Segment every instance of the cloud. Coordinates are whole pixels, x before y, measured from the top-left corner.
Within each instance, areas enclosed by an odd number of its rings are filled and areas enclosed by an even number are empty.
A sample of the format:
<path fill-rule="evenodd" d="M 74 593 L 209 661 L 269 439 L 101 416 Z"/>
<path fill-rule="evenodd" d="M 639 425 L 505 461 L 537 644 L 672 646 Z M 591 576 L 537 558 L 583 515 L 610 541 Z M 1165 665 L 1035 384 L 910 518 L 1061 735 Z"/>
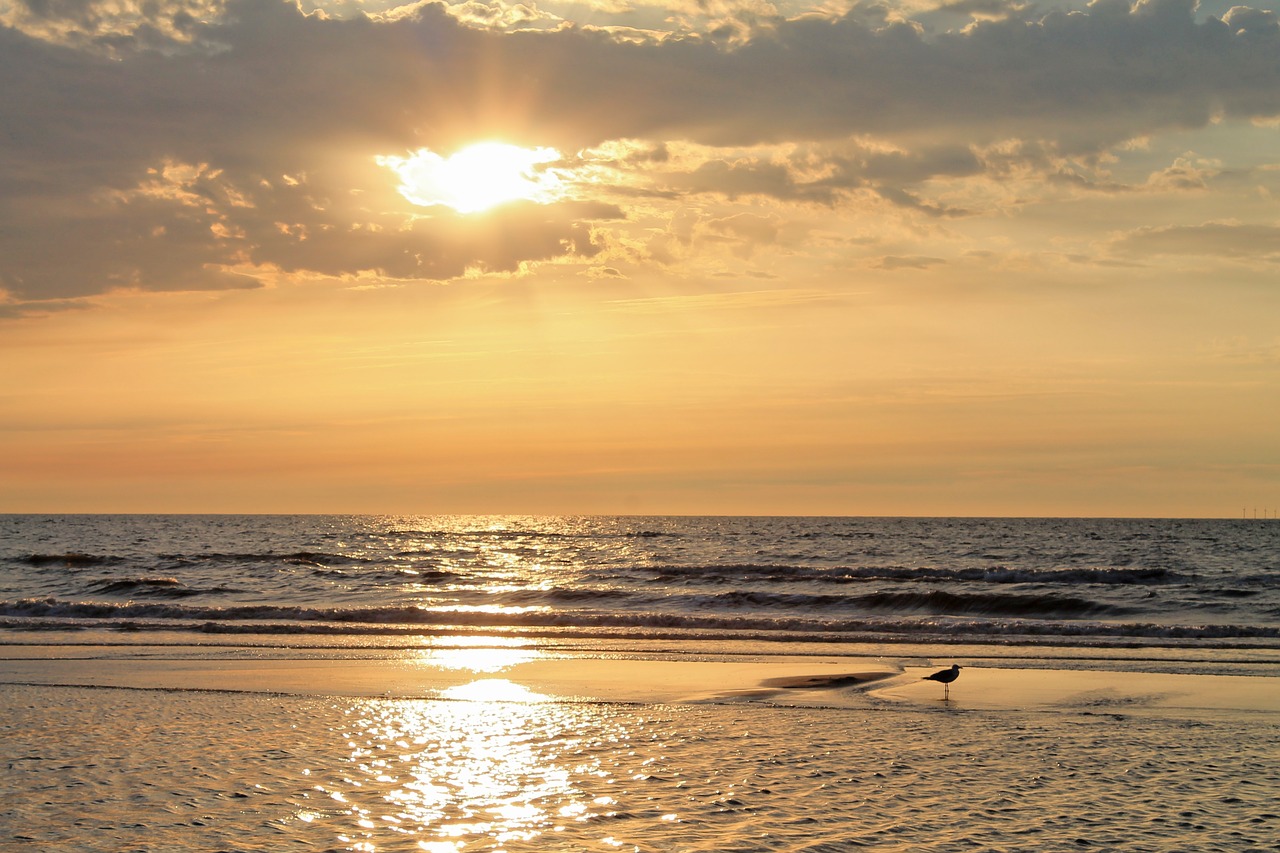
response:
<path fill-rule="evenodd" d="M 775 244 L 779 241 L 781 224 L 777 218 L 747 213 L 742 213 L 705 222 L 704 228 L 711 234 L 726 242 L 737 257 L 750 258 L 758 247 Z"/>
<path fill-rule="evenodd" d="M 314 231 L 302 224 L 300 229 L 276 227 L 274 233 L 259 221 L 253 229 L 262 236 L 251 252 L 251 261 L 287 271 L 339 276 L 369 271 L 387 278 L 441 280 L 459 277 L 474 269 L 493 272 L 515 272 L 525 263 L 570 255 L 588 259 L 598 253 L 588 221 L 621 215 L 610 206 L 585 203 L 552 205 L 551 212 L 531 202 L 515 202 L 494 210 L 479 220 L 446 212 L 434 218 L 418 218 L 398 227 L 345 227 L 334 222 Z"/>
<path fill-rule="evenodd" d="M 884 256 L 873 267 L 890 271 L 905 269 L 922 270 L 934 266 L 947 263 L 944 259 L 924 256 Z"/>
<path fill-rule="evenodd" d="M 1171 191 L 1202 190 L 1207 189 L 1209 182 L 1221 172 L 1221 162 L 1201 160 L 1190 153 L 1176 159 L 1173 164 L 1150 176 L 1146 184 L 1151 189 Z"/>
<path fill-rule="evenodd" d="M 982 174 L 986 167 L 968 146 L 927 147 L 919 151 L 889 150 L 854 139 L 835 144 L 795 146 L 763 146 L 730 156 L 717 156 L 715 148 L 703 148 L 685 159 L 701 155 L 706 158 L 695 167 L 681 169 L 679 163 L 667 171 L 649 170 L 658 191 L 673 191 L 683 194 L 717 194 L 731 200 L 746 197 L 763 197 L 782 202 L 800 202 L 831 206 L 859 190 L 867 190 L 889 201 L 934 215 L 943 212 L 938 207 L 921 203 L 907 188 L 937 177 L 952 178 Z"/>
<path fill-rule="evenodd" d="M 1220 223 L 1207 223 L 1198 225 L 1144 228 L 1123 235 L 1114 242 L 1113 249 L 1127 255 L 1212 256 L 1235 259 L 1251 259 L 1280 264 L 1280 226 L 1260 224 Z"/>
<path fill-rule="evenodd" d="M 0 289 L 0 319 L 14 319 L 34 316 L 39 317 L 61 312 L 83 310 L 89 306 L 86 302 L 79 300 L 47 300 L 36 303 L 21 303 L 14 300 L 6 293 Z"/>
<path fill-rule="evenodd" d="M 583 271 L 583 275 L 593 280 L 608 279 L 625 279 L 626 277 L 621 271 L 616 268 L 609 266 L 592 266 Z"/>
<path fill-rule="evenodd" d="M 799 179 L 786 163 L 759 160 L 755 158 L 743 158 L 732 161 L 715 159 L 703 163 L 693 171 L 684 175 L 674 174 L 668 179 L 672 185 L 694 193 L 719 193 L 730 199 L 746 196 L 765 196 L 781 200 L 800 200 L 829 204 L 835 201 L 834 187 L 824 181 L 806 181 Z"/>
<path fill-rule="evenodd" d="M 1133 7 L 1115 0 L 1099 0 L 1085 13 L 1054 12 L 1039 20 L 982 21 L 964 30 L 929 36 L 910 23 L 867 20 L 861 8 L 835 21 L 809 17 L 777 24 L 732 51 L 679 41 L 630 47 L 590 79 L 555 90 L 578 102 L 592 102 L 607 89 L 629 106 L 612 117 L 611 135 L 676 135 L 715 145 L 741 145 L 797 139 L 836 139 L 856 132 L 905 137 L 921 134 L 982 144 L 1010 137 L 1049 138 L 1067 150 L 1090 150 L 1153 130 L 1201 126 L 1216 115 L 1247 116 L 1275 112 L 1280 72 L 1272 58 L 1280 42 L 1270 28 L 1250 19 L 1241 33 L 1219 20 L 1195 22 L 1191 0 L 1156 0 Z M 565 62 L 587 54 L 581 33 L 565 33 Z"/>
<path fill-rule="evenodd" d="M 1280 337 L 1261 342 L 1240 335 L 1227 338 L 1216 339 L 1200 348 L 1199 352 L 1209 359 L 1237 365 L 1257 365 L 1261 366 L 1280 365 Z"/>
<path fill-rule="evenodd" d="M 0 23 L 50 42 L 80 47 L 94 47 L 111 53 L 118 43 L 134 48 L 143 44 L 158 47 L 175 43 L 191 43 L 197 23 L 215 20 L 225 9 L 225 0 L 169 0 L 163 3 L 145 0 L 12 0 L 0 12 Z"/>
<path fill-rule="evenodd" d="M 474 27 L 497 29 L 525 28 L 537 25 L 550 26 L 559 25 L 563 19 L 538 9 L 534 4 L 494 2 L 480 2 L 480 0 L 467 0 L 467 2 L 456 3 L 449 6 L 449 13 L 463 23 Z"/>
<path fill-rule="evenodd" d="M 1263 119 L 1280 114 L 1280 29 L 1273 13 L 1237 7 L 1222 19 L 1196 20 L 1191 0 L 1096 1 L 1084 12 L 1016 13 L 937 33 L 868 5 L 837 18 L 749 19 L 728 48 L 709 33 L 638 39 L 584 27 L 498 33 L 466 26 L 439 4 L 424 3 L 385 19 L 304 15 L 294 4 L 269 0 L 183 0 L 179 2 L 26 2 L 10 4 L 0 31 L 0 114 L 8 116 L 0 140 L 0 285 L 17 301 L 75 298 L 119 288 L 200 289 L 254 286 L 257 268 L 349 274 L 372 270 L 393 277 L 451 277 L 473 267 L 508 271 L 528 262 L 595 253 L 594 224 L 626 215 L 619 207 L 597 203 L 509 206 L 480 222 L 442 215 L 420 218 L 393 194 L 371 158 L 429 147 L 440 151 L 484 137 L 575 151 L 617 139 L 647 144 L 647 166 L 669 168 L 670 190 L 834 205 L 862 189 L 927 216 L 960 213 L 922 198 L 914 188 L 930 178 L 967 176 L 994 165 L 974 154 L 1017 139 L 1024 150 L 1089 155 L 1128 138 L 1225 119 Z M 664 160 L 674 139 L 716 148 L 783 144 L 802 147 L 788 160 L 715 155 L 682 172 Z M 803 146 L 826 145 L 829 153 L 804 162 Z M 855 141 L 869 138 L 894 141 L 883 150 Z"/>

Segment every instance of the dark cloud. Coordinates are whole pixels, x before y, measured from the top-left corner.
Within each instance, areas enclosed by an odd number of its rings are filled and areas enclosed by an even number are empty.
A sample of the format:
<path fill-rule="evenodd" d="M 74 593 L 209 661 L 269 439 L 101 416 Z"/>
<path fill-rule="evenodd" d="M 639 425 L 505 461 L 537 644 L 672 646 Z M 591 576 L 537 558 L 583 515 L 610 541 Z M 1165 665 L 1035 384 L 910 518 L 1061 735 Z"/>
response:
<path fill-rule="evenodd" d="M 1280 113 L 1280 68 L 1274 59 L 1280 40 L 1267 24 L 1252 21 L 1240 34 L 1220 20 L 1194 21 L 1192 0 L 1154 0 L 1131 9 L 1126 2 L 1098 0 L 1087 13 L 1052 13 L 1038 21 L 1011 20 L 982 22 L 962 31 L 930 36 L 910 24 L 869 21 L 860 9 L 837 21 L 808 18 L 780 24 L 731 52 L 685 42 L 630 47 L 588 81 L 561 89 L 577 101 L 593 101 L 606 91 L 618 92 L 628 108 L 612 118 L 611 134 L 682 136 L 713 144 L 732 145 L 800 139 L 835 139 L 855 132 L 907 137 L 917 135 L 982 143 L 1013 137 L 1052 138 L 1064 150 L 1083 151 L 1161 129 L 1201 126 L 1215 115 L 1240 116 Z M 592 52 L 566 33 L 566 62 Z M 665 94 L 659 102 L 644 93 L 649 86 Z"/>
<path fill-rule="evenodd" d="M 960 176 L 979 169 L 971 149 L 1014 138 L 1045 150 L 1091 153 L 1131 136 L 1202 125 L 1213 119 L 1280 115 L 1280 30 L 1272 13 L 1236 8 L 1224 19 L 1195 20 L 1192 0 L 1152 0 L 1132 8 L 1118 0 L 1098 0 L 1086 12 L 978 22 L 962 31 L 933 35 L 864 7 L 836 20 L 775 21 L 732 49 L 694 38 L 636 43 L 584 28 L 495 34 L 465 27 L 433 4 L 389 21 L 303 15 L 293 4 L 265 0 L 116 4 L 136 12 L 128 25 L 104 17 L 109 4 L 26 0 L 0 34 L 0 286 L 18 300 L 66 298 L 121 287 L 164 289 L 242 287 L 254 282 L 224 269 L 255 264 L 336 274 L 373 270 L 404 277 L 447 277 L 471 266 L 512 270 L 522 261 L 591 252 L 590 221 L 621 215 L 613 208 L 515 205 L 474 230 L 445 214 L 412 222 L 370 195 L 378 177 L 355 160 L 495 136 L 572 151 L 610 139 L 648 139 L 654 164 L 668 156 L 662 141 L 682 139 L 714 145 L 843 140 L 860 133 L 895 139 L 905 153 L 860 156 L 811 179 L 782 164 L 718 161 L 690 173 L 681 189 L 830 202 L 863 186 L 894 202 L 942 214 L 915 199 L 910 185 L 933 176 Z M 166 182 L 156 176 L 168 163 L 187 177 Z"/>
<path fill-rule="evenodd" d="M 827 204 L 834 202 L 836 195 L 832 186 L 824 181 L 805 181 L 797 178 L 792 169 L 785 163 L 744 159 L 733 162 L 718 159 L 706 162 L 691 173 L 671 176 L 669 180 L 674 185 L 695 193 L 719 193 L 731 199 L 755 195 L 766 196 L 782 200 L 812 201 Z"/>
<path fill-rule="evenodd" d="M 43 300 L 38 302 L 18 303 L 0 302 L 0 319 L 16 319 L 30 317 L 41 317 L 63 312 L 83 310 L 91 306 L 83 300 L 72 299 L 70 300 Z"/>
<path fill-rule="evenodd" d="M 671 172 L 662 177 L 666 188 L 686 193 L 715 193 L 730 199 L 753 196 L 764 196 L 777 200 L 833 205 L 850 192 L 864 189 L 889 201 L 933 215 L 952 212 L 921 203 L 907 188 L 936 177 L 961 177 L 985 173 L 986 167 L 970 148 L 959 146 L 928 147 L 916 152 L 878 150 L 852 143 L 833 146 L 809 146 L 800 148 L 790 156 L 770 159 L 746 156 L 732 160 L 712 159 L 687 172 Z"/>

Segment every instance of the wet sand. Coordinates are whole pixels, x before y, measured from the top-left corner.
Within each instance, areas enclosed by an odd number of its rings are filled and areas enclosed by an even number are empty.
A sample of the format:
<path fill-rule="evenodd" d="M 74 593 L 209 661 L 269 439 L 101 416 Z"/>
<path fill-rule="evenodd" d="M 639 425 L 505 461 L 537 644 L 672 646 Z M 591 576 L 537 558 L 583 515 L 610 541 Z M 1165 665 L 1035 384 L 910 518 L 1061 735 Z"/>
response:
<path fill-rule="evenodd" d="M 862 847 L 902 851 L 1037 850 L 1241 851 L 1275 849 L 1280 833 L 1277 712 L 1221 706 L 1256 703 L 1253 680 L 1227 702 L 1220 681 L 1205 677 L 967 670 L 944 703 L 937 684 L 918 680 L 925 666 L 892 673 L 843 661 L 755 662 L 525 660 L 483 672 L 400 660 L 186 661 L 7 661 L 0 695 L 0 725 L 7 754 L 0 766 L 0 849 L 52 851 L 411 851 L 433 853 L 582 851 L 834 853 Z M 403 699 L 373 695 L 393 683 Z M 97 687 L 49 686 L 77 681 Z"/>
<path fill-rule="evenodd" d="M 758 702 L 855 708 L 894 704 L 992 711 L 1109 708 L 1137 711 L 1190 712 L 1200 710 L 1280 713 L 1280 678 L 1094 670 L 967 666 L 944 701 L 942 685 L 922 679 L 948 661 L 922 666 L 899 665 L 876 659 L 785 657 L 714 660 L 668 660 L 542 652 L 535 649 L 473 648 L 438 650 L 388 650 L 375 657 L 317 657 L 315 651 L 292 659 L 263 660 L 231 656 L 218 659 L 190 659 L 171 647 L 63 647 L 61 652 L 38 657 L 23 647 L 0 647 L 0 683 L 165 690 L 222 691 L 310 696 L 630 703 Z"/>
<path fill-rule="evenodd" d="M 921 677 L 951 662 L 946 659 L 894 661 L 881 658 L 720 656 L 693 660 L 502 647 L 363 650 L 185 646 L 16 644 L 0 647 L 0 724 L 8 754 L 0 769 L 0 849 L 51 851 L 407 851 L 443 853 L 627 850 L 638 851 L 833 853 L 860 847 L 897 850 L 1011 849 L 1061 850 L 1097 847 L 1151 851 L 1272 849 L 1279 834 L 1280 678 L 967 666 L 943 702 L 941 685 Z"/>

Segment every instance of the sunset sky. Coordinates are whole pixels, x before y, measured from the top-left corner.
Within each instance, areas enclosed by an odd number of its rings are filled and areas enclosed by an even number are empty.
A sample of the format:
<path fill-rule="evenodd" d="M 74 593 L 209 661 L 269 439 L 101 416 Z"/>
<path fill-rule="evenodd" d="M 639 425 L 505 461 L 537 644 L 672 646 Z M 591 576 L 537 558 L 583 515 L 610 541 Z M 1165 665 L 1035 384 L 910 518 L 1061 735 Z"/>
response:
<path fill-rule="evenodd" d="M 1228 516 L 1280 506 L 1280 3 L 1125 2 L 646 0 L 408 3 L 391 0 L 0 0 L 0 512 L 426 512 Z"/>

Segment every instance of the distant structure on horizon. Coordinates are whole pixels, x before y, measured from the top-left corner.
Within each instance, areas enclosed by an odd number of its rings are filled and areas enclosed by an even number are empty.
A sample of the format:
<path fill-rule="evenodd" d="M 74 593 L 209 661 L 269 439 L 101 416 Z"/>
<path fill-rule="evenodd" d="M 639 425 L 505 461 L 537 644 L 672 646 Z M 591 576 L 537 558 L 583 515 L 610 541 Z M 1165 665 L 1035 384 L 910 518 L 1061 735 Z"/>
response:
<path fill-rule="evenodd" d="M 1275 520 L 1280 518 L 1280 510 L 1264 508 L 1260 511 L 1263 515 L 1259 516 L 1259 509 L 1255 507 L 1252 511 L 1252 519 Z M 1242 509 L 1242 518 L 1246 519 L 1250 518 L 1249 509 L 1246 507 Z"/>

